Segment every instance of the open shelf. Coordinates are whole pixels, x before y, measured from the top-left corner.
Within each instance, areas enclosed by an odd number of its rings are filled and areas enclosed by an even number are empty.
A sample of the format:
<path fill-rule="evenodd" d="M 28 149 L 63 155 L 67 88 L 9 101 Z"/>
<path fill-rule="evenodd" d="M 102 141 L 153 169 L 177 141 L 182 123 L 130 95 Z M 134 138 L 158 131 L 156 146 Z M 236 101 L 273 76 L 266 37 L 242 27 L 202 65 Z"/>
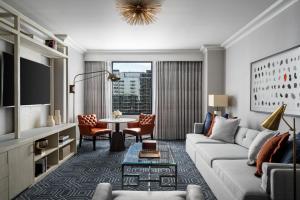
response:
<path fill-rule="evenodd" d="M 50 149 L 46 149 L 42 154 L 39 154 L 34 156 L 34 161 L 36 161 L 40 160 L 40 159 L 45 157 L 54 152 L 57 151 L 57 148 L 48 148 Z"/>
<path fill-rule="evenodd" d="M 60 164 L 64 162 L 70 158 L 74 155 L 76 154 L 73 152 L 70 153 L 70 154 L 65 157 L 61 160 L 59 162 Z"/>
<path fill-rule="evenodd" d="M 21 35 L 21 45 L 32 50 L 36 51 L 40 53 L 46 57 L 53 58 L 67 58 L 67 55 L 64 54 L 58 51 L 57 50 L 47 46 L 39 41 L 36 40 L 26 35 L 22 34 Z"/>
<path fill-rule="evenodd" d="M 39 181 L 46 176 L 51 172 L 56 169 L 59 165 L 58 164 L 54 165 L 53 165 L 46 170 L 47 171 L 41 174 L 36 177 L 35 178 L 35 182 L 38 182 Z"/>

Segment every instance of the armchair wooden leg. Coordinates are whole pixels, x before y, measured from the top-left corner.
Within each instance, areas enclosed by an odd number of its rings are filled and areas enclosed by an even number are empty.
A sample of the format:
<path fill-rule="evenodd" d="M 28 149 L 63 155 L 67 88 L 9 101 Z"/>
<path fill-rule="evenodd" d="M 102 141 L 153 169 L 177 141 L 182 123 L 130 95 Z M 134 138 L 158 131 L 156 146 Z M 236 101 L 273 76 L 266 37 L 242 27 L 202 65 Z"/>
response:
<path fill-rule="evenodd" d="M 95 152 L 96 148 L 96 136 L 93 136 L 93 149 Z"/>
<path fill-rule="evenodd" d="M 138 135 L 136 135 L 136 143 L 138 143 L 139 139 Z"/>
<path fill-rule="evenodd" d="M 82 144 L 82 135 L 80 135 L 79 146 L 80 148 Z"/>
<path fill-rule="evenodd" d="M 142 144 L 142 136 L 140 136 L 140 141 Z"/>
<path fill-rule="evenodd" d="M 153 132 L 151 135 L 151 140 L 153 140 Z"/>
<path fill-rule="evenodd" d="M 110 144 L 112 140 L 112 135 L 113 134 L 109 133 L 109 140 Z"/>

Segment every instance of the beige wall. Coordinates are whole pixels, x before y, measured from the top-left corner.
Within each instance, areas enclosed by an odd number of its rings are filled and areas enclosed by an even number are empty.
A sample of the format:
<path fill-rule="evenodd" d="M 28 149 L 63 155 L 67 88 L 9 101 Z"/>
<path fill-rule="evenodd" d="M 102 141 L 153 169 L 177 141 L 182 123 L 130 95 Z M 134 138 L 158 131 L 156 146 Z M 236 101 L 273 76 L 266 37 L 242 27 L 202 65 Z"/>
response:
<path fill-rule="evenodd" d="M 264 25 L 230 47 L 226 51 L 226 93 L 231 96 L 231 106 L 228 110 L 235 116 L 242 118 L 241 124 L 248 127 L 255 128 L 260 128 L 260 124 L 267 115 L 260 113 L 250 111 L 250 63 L 254 61 L 284 50 L 300 44 L 300 25 L 299 21 L 300 17 L 300 2 L 297 2 Z M 281 130 L 287 130 L 287 128 L 282 122 L 281 126 Z M 300 119 L 298 116 L 297 121 L 298 131 L 300 127 Z M 292 119 L 287 116 L 288 121 Z"/>

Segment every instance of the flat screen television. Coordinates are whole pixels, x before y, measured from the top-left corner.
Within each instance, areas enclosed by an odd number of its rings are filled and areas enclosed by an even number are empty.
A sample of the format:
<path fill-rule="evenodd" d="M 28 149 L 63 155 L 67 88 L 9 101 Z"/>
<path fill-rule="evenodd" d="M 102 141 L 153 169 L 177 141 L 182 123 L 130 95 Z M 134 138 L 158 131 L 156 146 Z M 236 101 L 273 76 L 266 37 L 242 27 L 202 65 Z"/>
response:
<path fill-rule="evenodd" d="M 20 90 L 21 94 L 20 97 L 21 101 L 21 105 L 50 104 L 50 68 L 47 66 L 21 57 L 20 62 L 20 83 L 21 87 Z M 1 70 L 1 100 L 2 106 L 14 106 L 14 59 L 13 55 L 3 52 Z"/>

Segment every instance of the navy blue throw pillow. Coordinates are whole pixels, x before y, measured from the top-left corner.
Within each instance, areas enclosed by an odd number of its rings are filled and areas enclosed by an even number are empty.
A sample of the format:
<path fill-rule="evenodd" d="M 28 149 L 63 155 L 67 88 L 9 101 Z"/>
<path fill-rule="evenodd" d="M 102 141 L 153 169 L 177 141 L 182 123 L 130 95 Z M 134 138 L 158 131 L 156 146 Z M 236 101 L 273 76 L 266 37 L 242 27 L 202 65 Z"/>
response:
<path fill-rule="evenodd" d="M 202 134 L 207 134 L 208 130 L 209 131 L 212 121 L 213 116 L 212 113 L 208 112 L 207 112 L 204 123 Z"/>
<path fill-rule="evenodd" d="M 293 161 L 293 144 L 292 140 L 289 140 L 286 144 L 284 148 L 282 157 L 280 161 L 282 163 L 292 163 Z M 300 163 L 300 134 L 299 132 L 296 136 L 296 151 L 297 157 L 296 159 L 297 163 Z"/>
<path fill-rule="evenodd" d="M 227 119 L 229 118 L 229 114 L 227 113 L 225 113 L 221 116 Z"/>

